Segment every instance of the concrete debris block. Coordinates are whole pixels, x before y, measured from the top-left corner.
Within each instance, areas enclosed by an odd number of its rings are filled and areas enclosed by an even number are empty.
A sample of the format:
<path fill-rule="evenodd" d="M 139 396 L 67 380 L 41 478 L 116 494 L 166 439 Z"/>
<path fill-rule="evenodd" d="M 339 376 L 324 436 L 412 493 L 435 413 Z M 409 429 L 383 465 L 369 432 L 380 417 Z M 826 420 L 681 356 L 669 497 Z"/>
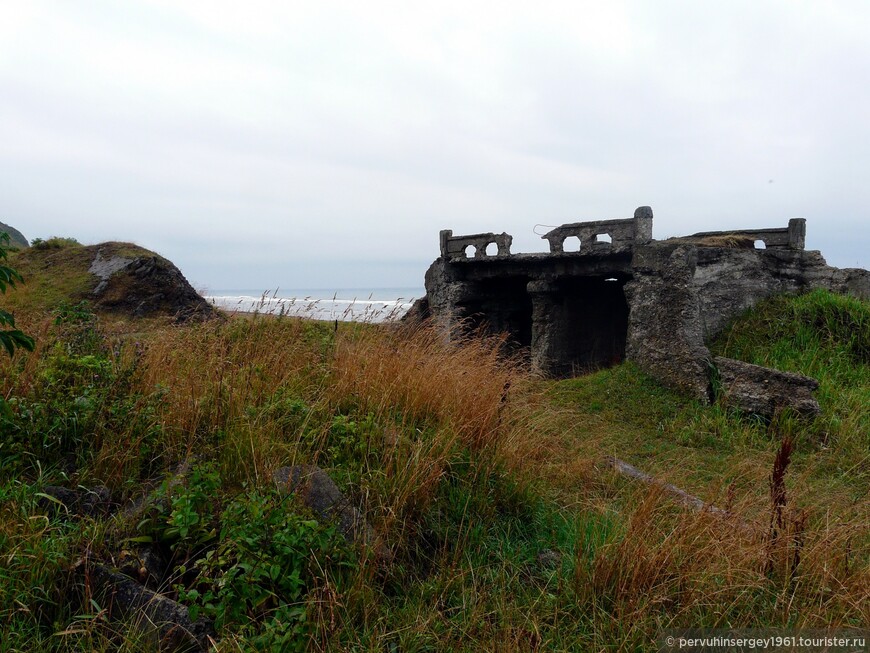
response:
<path fill-rule="evenodd" d="M 121 572 L 126 575 L 153 589 L 159 589 L 163 584 L 169 574 L 169 565 L 163 554 L 154 546 L 143 546 L 132 550 L 123 550 L 118 557 L 118 565 Z"/>
<path fill-rule="evenodd" d="M 389 549 L 377 535 L 374 530 L 357 508 L 351 505 L 349 501 L 326 472 L 317 466 L 309 465 L 281 467 L 272 474 L 273 481 L 279 489 L 298 495 L 305 506 L 311 509 L 317 516 L 326 521 L 335 521 L 339 531 L 348 542 L 360 543 L 372 548 L 378 560 L 388 562 L 392 557 Z"/>
<path fill-rule="evenodd" d="M 212 622 L 203 618 L 193 621 L 186 607 L 167 597 L 150 590 L 125 575 L 115 572 L 101 564 L 85 565 L 81 565 L 89 576 L 90 582 L 101 605 L 107 609 L 110 619 L 128 621 L 147 636 L 160 651 L 208 651 L 216 636 Z"/>
<path fill-rule="evenodd" d="M 109 489 L 104 486 L 96 486 L 90 489 L 86 488 L 79 488 L 73 489 L 49 485 L 42 489 L 43 496 L 39 497 L 38 506 L 52 515 L 63 513 L 81 517 L 95 517 L 109 515 L 116 507 L 112 501 Z"/>
<path fill-rule="evenodd" d="M 821 411 L 813 393 L 819 386 L 818 380 L 798 374 L 785 372 L 723 357 L 715 357 L 714 362 L 721 386 L 721 395 L 726 405 L 770 419 L 780 410 L 790 409 L 804 416 L 815 416 Z"/>
<path fill-rule="evenodd" d="M 705 345 L 700 306 L 692 283 L 697 267 L 697 250 L 693 247 L 679 244 L 659 243 L 654 245 L 640 247 L 635 250 L 635 277 L 624 288 L 630 308 L 626 352 L 627 358 L 664 384 L 705 402 L 709 395 L 709 352 Z"/>

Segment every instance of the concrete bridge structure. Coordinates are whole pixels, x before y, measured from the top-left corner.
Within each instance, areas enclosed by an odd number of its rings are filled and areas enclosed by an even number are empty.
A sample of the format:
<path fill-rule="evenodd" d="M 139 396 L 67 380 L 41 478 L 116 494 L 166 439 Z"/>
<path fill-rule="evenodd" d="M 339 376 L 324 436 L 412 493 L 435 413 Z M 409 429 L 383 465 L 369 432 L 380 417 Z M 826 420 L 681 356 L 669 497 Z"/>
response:
<path fill-rule="evenodd" d="M 662 241 L 652 239 L 653 215 L 650 207 L 639 207 L 631 218 L 564 224 L 541 236 L 549 243 L 549 252 L 512 254 L 510 234 L 484 233 L 456 236 L 448 229 L 440 233 L 440 256 L 426 272 L 426 295 L 413 310 L 414 316 L 431 318 L 448 337 L 478 329 L 507 333 L 512 347 L 527 353 L 532 367 L 547 375 L 563 377 L 631 359 L 669 385 L 702 397 L 710 397 L 710 370 L 713 363 L 706 343 L 723 329 L 731 319 L 766 296 L 820 287 L 870 298 L 870 272 L 830 268 L 818 252 L 804 250 L 806 220 L 790 219 L 786 227 L 701 233 Z"/>

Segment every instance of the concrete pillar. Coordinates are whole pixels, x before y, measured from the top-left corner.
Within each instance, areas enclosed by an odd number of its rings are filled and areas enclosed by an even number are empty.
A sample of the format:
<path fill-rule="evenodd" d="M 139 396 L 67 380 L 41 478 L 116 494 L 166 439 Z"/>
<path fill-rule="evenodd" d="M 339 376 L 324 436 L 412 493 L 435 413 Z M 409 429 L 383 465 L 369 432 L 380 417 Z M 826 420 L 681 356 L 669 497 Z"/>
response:
<path fill-rule="evenodd" d="M 651 207 L 647 206 L 643 206 L 637 208 L 634 214 L 635 226 L 635 243 L 649 243 L 652 239 L 652 235 L 653 213 Z"/>
<path fill-rule="evenodd" d="M 541 280 L 534 280 L 527 283 L 527 290 L 532 302 L 532 328 L 530 354 L 532 369 L 547 375 L 552 374 L 554 364 L 557 359 L 557 352 L 553 350 L 557 340 L 555 332 L 558 318 L 558 309 L 557 288 L 553 283 Z"/>
<path fill-rule="evenodd" d="M 803 250 L 805 246 L 806 220 L 803 218 L 793 218 L 789 220 L 788 227 L 788 244 L 791 249 L 799 250 Z"/>
<path fill-rule="evenodd" d="M 432 313 L 435 325 L 448 341 L 455 339 L 463 333 L 463 322 L 468 317 L 464 304 L 478 296 L 479 292 L 474 283 L 460 281 L 455 281 L 447 285 L 438 293 L 433 295 L 437 304 L 432 304 Z"/>

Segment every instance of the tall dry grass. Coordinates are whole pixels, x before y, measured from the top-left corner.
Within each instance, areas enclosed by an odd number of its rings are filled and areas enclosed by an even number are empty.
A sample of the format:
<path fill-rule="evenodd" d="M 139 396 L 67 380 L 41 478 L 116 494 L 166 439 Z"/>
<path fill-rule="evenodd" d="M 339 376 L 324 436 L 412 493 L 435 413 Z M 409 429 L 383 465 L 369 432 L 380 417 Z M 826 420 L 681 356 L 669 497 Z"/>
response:
<path fill-rule="evenodd" d="M 310 595 L 312 618 L 317 619 L 318 646 L 328 651 L 338 637 L 381 650 L 400 631 L 417 629 L 421 637 L 452 645 L 468 636 L 490 651 L 517 646 L 548 648 L 645 648 L 660 628 L 709 626 L 835 626 L 870 622 L 870 574 L 864 521 L 824 513 L 824 500 L 808 501 L 799 474 L 780 465 L 778 489 L 770 501 L 764 487 L 728 502 L 728 508 L 751 526 L 748 531 L 710 514 L 686 512 L 660 493 L 634 487 L 595 467 L 595 459 L 615 451 L 598 445 L 603 429 L 613 430 L 618 437 L 647 437 L 650 431 L 554 406 L 543 382 L 505 353 L 503 339 L 482 336 L 446 342 L 433 326 L 314 324 L 296 318 L 240 317 L 185 327 L 163 325 L 146 334 L 124 333 L 110 346 L 112 366 L 128 375 L 133 415 L 144 414 L 159 435 L 158 449 L 167 467 L 196 456 L 218 459 L 225 482 L 248 487 L 268 483 L 278 465 L 309 463 L 325 465 L 406 565 L 423 516 L 440 499 L 441 484 L 459 469 L 471 476 L 503 467 L 519 483 L 535 488 L 547 502 L 556 497 L 568 519 L 590 524 L 564 550 L 566 577 L 543 584 L 526 562 L 503 558 L 496 562 L 466 544 L 482 526 L 470 512 L 461 511 L 451 551 L 426 563 L 441 566 L 406 573 L 420 597 L 434 585 L 440 595 L 459 594 L 467 618 L 481 623 L 454 632 L 445 608 L 408 598 L 421 620 L 411 627 L 378 589 L 389 572 L 364 562 L 342 592 L 328 579 Z M 95 431 L 94 476 L 128 475 L 143 447 L 142 422 L 132 421 Z M 39 389 L 42 361 L 51 354 L 51 325 L 46 321 L 37 333 L 41 348 L 27 358 L 4 363 L 3 392 L 29 394 Z M 355 439 L 354 459 L 335 459 L 339 436 Z M 339 434 L 335 424 L 354 423 L 356 431 Z M 772 518 L 777 526 L 777 538 L 765 537 Z M 640 386 L 631 401 L 649 401 Z M 516 602 L 520 588 L 530 593 Z"/>
<path fill-rule="evenodd" d="M 321 462 L 331 439 L 330 426 L 335 415 L 350 412 L 376 425 L 367 445 L 378 455 L 377 472 L 383 479 L 379 513 L 402 516 L 408 503 L 418 508 L 425 502 L 459 449 L 489 452 L 480 459 L 493 461 L 497 450 L 517 452 L 509 443 L 519 439 L 530 441 L 520 418 L 509 409 L 508 394 L 523 386 L 528 374 L 518 361 L 504 356 L 503 338 L 481 337 L 447 343 L 431 325 L 391 326 L 313 324 L 286 318 L 257 317 L 161 330 L 142 345 L 138 360 L 137 391 L 144 395 L 157 392 L 162 396 L 158 413 L 166 439 L 164 444 L 177 460 L 209 447 L 219 447 L 228 474 L 241 482 L 264 482 L 271 470 L 282 464 Z M 288 422 L 285 415 L 272 410 L 276 396 L 296 396 L 306 404 L 305 418 Z"/>

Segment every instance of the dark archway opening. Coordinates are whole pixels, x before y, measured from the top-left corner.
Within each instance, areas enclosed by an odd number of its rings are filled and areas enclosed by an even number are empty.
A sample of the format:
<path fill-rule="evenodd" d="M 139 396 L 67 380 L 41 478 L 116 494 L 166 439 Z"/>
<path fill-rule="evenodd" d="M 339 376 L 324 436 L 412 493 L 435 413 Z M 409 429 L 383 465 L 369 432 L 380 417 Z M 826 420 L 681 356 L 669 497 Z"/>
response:
<path fill-rule="evenodd" d="M 558 281 L 554 310 L 554 318 L 551 324 L 550 350 L 553 368 L 550 372 L 558 376 L 571 376 L 620 363 L 625 357 L 628 326 L 629 308 L 624 291 L 624 286 L 628 279 L 625 275 L 601 277 L 575 277 Z"/>
<path fill-rule="evenodd" d="M 468 331 L 482 330 L 489 333 L 506 333 L 508 337 L 506 344 L 509 351 L 513 353 L 529 348 L 532 338 L 532 301 L 526 289 L 528 279 L 524 277 L 507 277 L 482 280 L 476 283 L 476 301 L 460 303 Z"/>

